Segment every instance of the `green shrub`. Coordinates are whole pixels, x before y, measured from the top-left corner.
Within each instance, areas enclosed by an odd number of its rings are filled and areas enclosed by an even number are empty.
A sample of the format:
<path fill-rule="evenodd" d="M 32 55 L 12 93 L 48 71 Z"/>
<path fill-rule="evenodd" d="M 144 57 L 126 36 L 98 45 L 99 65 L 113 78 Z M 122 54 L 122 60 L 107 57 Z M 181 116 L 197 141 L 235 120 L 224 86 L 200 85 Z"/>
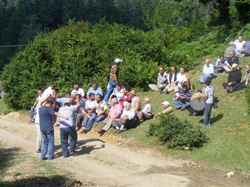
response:
<path fill-rule="evenodd" d="M 70 22 L 68 26 L 44 35 L 38 35 L 33 42 L 28 45 L 23 51 L 18 53 L 12 60 L 10 64 L 6 65 L 2 74 L 3 85 L 5 93 L 5 101 L 11 108 L 20 109 L 27 109 L 33 104 L 37 88 L 46 88 L 53 81 L 60 92 L 65 92 L 72 88 L 73 82 L 78 82 L 85 91 L 90 87 L 94 80 L 105 90 L 110 69 L 114 59 L 118 57 L 124 59 L 120 67 L 119 78 L 121 84 L 137 89 L 144 90 L 148 90 L 148 83 L 155 82 L 157 74 L 158 65 L 161 60 L 162 56 L 159 40 L 152 32 L 146 32 L 115 24 L 111 25 L 102 20 L 100 23 L 93 26 L 85 22 L 77 22 L 79 23 Z"/>
<path fill-rule="evenodd" d="M 164 115 L 160 117 L 160 121 L 158 124 L 150 126 L 148 134 L 151 136 L 155 136 L 162 144 L 165 144 L 169 147 L 167 148 L 183 149 L 187 147 L 191 150 L 191 149 L 195 147 L 197 148 L 202 147 L 205 142 L 207 142 L 208 138 L 207 137 L 202 130 L 200 126 L 195 126 L 191 125 L 188 121 L 181 121 L 176 117 L 173 115 Z"/>

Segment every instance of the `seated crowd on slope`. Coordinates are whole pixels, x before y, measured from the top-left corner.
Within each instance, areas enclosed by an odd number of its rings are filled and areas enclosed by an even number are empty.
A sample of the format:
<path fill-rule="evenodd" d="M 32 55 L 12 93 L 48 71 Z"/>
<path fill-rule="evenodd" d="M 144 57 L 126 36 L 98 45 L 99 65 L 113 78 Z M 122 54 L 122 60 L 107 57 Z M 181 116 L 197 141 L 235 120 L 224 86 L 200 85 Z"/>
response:
<path fill-rule="evenodd" d="M 123 132 L 124 128 L 128 129 L 137 127 L 141 121 L 157 118 L 160 114 L 172 114 L 173 110 L 168 101 L 162 102 L 163 110 L 157 114 L 153 115 L 149 97 L 144 98 L 144 109 L 141 108 L 141 99 L 137 96 L 135 91 L 121 85 L 118 80 L 118 70 L 122 60 L 116 58 L 110 70 L 109 80 L 105 96 L 102 90 L 95 81 L 88 90 L 86 96 L 83 89 L 79 87 L 79 83 L 75 83 L 71 92 L 65 93 L 65 97 L 59 98 L 53 82 L 46 90 L 38 89 L 38 97 L 31 109 L 30 118 L 30 122 L 35 122 L 37 133 L 36 151 L 41 153 L 41 160 L 51 160 L 54 156 L 54 128 L 53 124 L 60 126 L 60 132 L 62 152 L 63 157 L 67 157 L 69 153 L 75 150 L 77 139 L 77 131 L 81 130 L 80 132 L 85 134 L 89 132 L 95 122 L 104 121 L 103 128 L 98 131 L 101 136 L 111 128 L 113 127 L 117 133 Z M 210 60 L 206 59 L 203 68 L 203 74 L 200 78 L 200 82 L 206 84 L 201 90 L 192 95 L 193 87 L 190 76 L 182 66 L 179 70 L 173 65 L 170 72 L 166 73 L 163 67 L 160 66 L 156 84 L 150 84 L 149 86 L 153 91 L 158 91 L 162 94 L 168 94 L 173 90 L 173 104 L 175 108 L 182 111 L 187 109 L 190 115 L 204 115 L 203 123 L 205 128 L 211 126 L 210 115 L 212 106 L 217 106 L 214 102 L 214 94 L 215 90 L 210 81 L 214 78 L 214 73 L 219 73 L 224 72 L 228 73 L 228 81 L 222 84 L 225 89 L 229 92 L 237 91 L 244 88 L 248 85 L 250 78 L 250 66 L 246 65 L 246 75 L 241 83 L 241 72 L 239 68 L 239 60 L 237 56 L 241 57 L 250 55 L 250 40 L 244 42 L 240 36 L 239 38 L 227 48 L 224 57 L 222 54 L 216 61 L 215 66 L 211 64 Z M 204 99 L 205 106 L 201 110 L 191 106 L 190 103 L 193 98 Z M 68 151 L 68 140 L 70 142 Z M 48 151 L 48 158 L 46 156 Z"/>

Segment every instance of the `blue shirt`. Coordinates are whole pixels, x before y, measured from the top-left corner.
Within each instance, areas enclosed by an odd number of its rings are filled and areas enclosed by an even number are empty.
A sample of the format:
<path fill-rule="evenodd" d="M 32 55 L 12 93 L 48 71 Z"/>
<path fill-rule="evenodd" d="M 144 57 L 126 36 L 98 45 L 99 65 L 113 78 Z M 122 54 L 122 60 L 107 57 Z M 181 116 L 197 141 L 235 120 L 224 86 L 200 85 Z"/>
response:
<path fill-rule="evenodd" d="M 228 66 L 229 65 L 227 61 L 227 60 L 224 59 L 224 61 L 221 61 L 221 59 L 219 57 L 216 62 L 216 65 L 222 66 L 223 65 L 227 65 Z"/>
<path fill-rule="evenodd" d="M 57 102 L 63 105 L 67 102 L 69 103 L 69 98 L 64 98 L 66 97 L 57 99 Z"/>
<path fill-rule="evenodd" d="M 192 96 L 191 92 L 188 90 L 187 90 L 185 94 L 183 91 L 184 90 L 179 90 L 178 92 L 180 96 L 184 96 L 188 98 L 190 100 Z"/>
<path fill-rule="evenodd" d="M 39 111 L 40 126 L 40 130 L 43 132 L 48 131 L 52 131 L 54 130 L 52 122 L 52 118 L 55 113 L 55 111 L 54 111 L 50 108 L 46 106 L 44 106 L 40 108 Z"/>
<path fill-rule="evenodd" d="M 99 87 L 98 87 L 95 89 L 92 88 L 94 87 L 90 87 L 87 92 L 87 97 L 90 93 L 94 93 L 96 97 L 97 94 L 101 94 L 99 95 L 103 96 L 103 93 L 101 88 Z"/>

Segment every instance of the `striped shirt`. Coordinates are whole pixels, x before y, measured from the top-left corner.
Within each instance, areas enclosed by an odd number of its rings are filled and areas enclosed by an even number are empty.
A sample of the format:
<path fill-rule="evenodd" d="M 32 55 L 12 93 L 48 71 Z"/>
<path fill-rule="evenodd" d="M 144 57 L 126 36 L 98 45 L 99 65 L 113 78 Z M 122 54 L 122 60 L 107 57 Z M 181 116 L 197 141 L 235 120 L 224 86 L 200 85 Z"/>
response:
<path fill-rule="evenodd" d="M 118 70 L 118 66 L 119 65 L 115 64 L 113 65 L 112 66 L 110 72 L 110 76 L 109 80 L 117 81 L 114 79 L 114 75 L 117 75 Z"/>

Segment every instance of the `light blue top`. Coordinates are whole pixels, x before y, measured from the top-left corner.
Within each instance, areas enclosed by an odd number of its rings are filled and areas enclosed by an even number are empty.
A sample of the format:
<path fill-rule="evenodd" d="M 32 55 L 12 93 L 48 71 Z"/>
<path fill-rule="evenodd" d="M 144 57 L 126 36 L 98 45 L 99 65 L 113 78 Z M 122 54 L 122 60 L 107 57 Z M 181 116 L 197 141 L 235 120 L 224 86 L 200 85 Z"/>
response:
<path fill-rule="evenodd" d="M 208 104 L 212 104 L 213 103 L 214 91 L 214 87 L 210 86 L 208 86 L 204 88 L 204 93 L 206 94 L 207 93 L 206 103 Z"/>
<path fill-rule="evenodd" d="M 61 98 L 57 99 L 57 102 L 63 105 L 67 102 L 69 103 L 69 98 L 63 97 L 65 98 Z"/>
<path fill-rule="evenodd" d="M 229 65 L 228 63 L 227 60 L 224 59 L 223 63 L 219 57 L 216 61 L 216 65 L 221 65 L 219 66 L 224 65 L 230 66 Z"/>
<path fill-rule="evenodd" d="M 101 94 L 99 95 L 103 96 L 103 93 L 101 88 L 99 87 L 98 87 L 95 89 L 92 88 L 94 87 L 90 87 L 87 92 L 87 95 L 91 94 L 89 93 L 94 93 L 96 97 L 97 94 Z"/>

